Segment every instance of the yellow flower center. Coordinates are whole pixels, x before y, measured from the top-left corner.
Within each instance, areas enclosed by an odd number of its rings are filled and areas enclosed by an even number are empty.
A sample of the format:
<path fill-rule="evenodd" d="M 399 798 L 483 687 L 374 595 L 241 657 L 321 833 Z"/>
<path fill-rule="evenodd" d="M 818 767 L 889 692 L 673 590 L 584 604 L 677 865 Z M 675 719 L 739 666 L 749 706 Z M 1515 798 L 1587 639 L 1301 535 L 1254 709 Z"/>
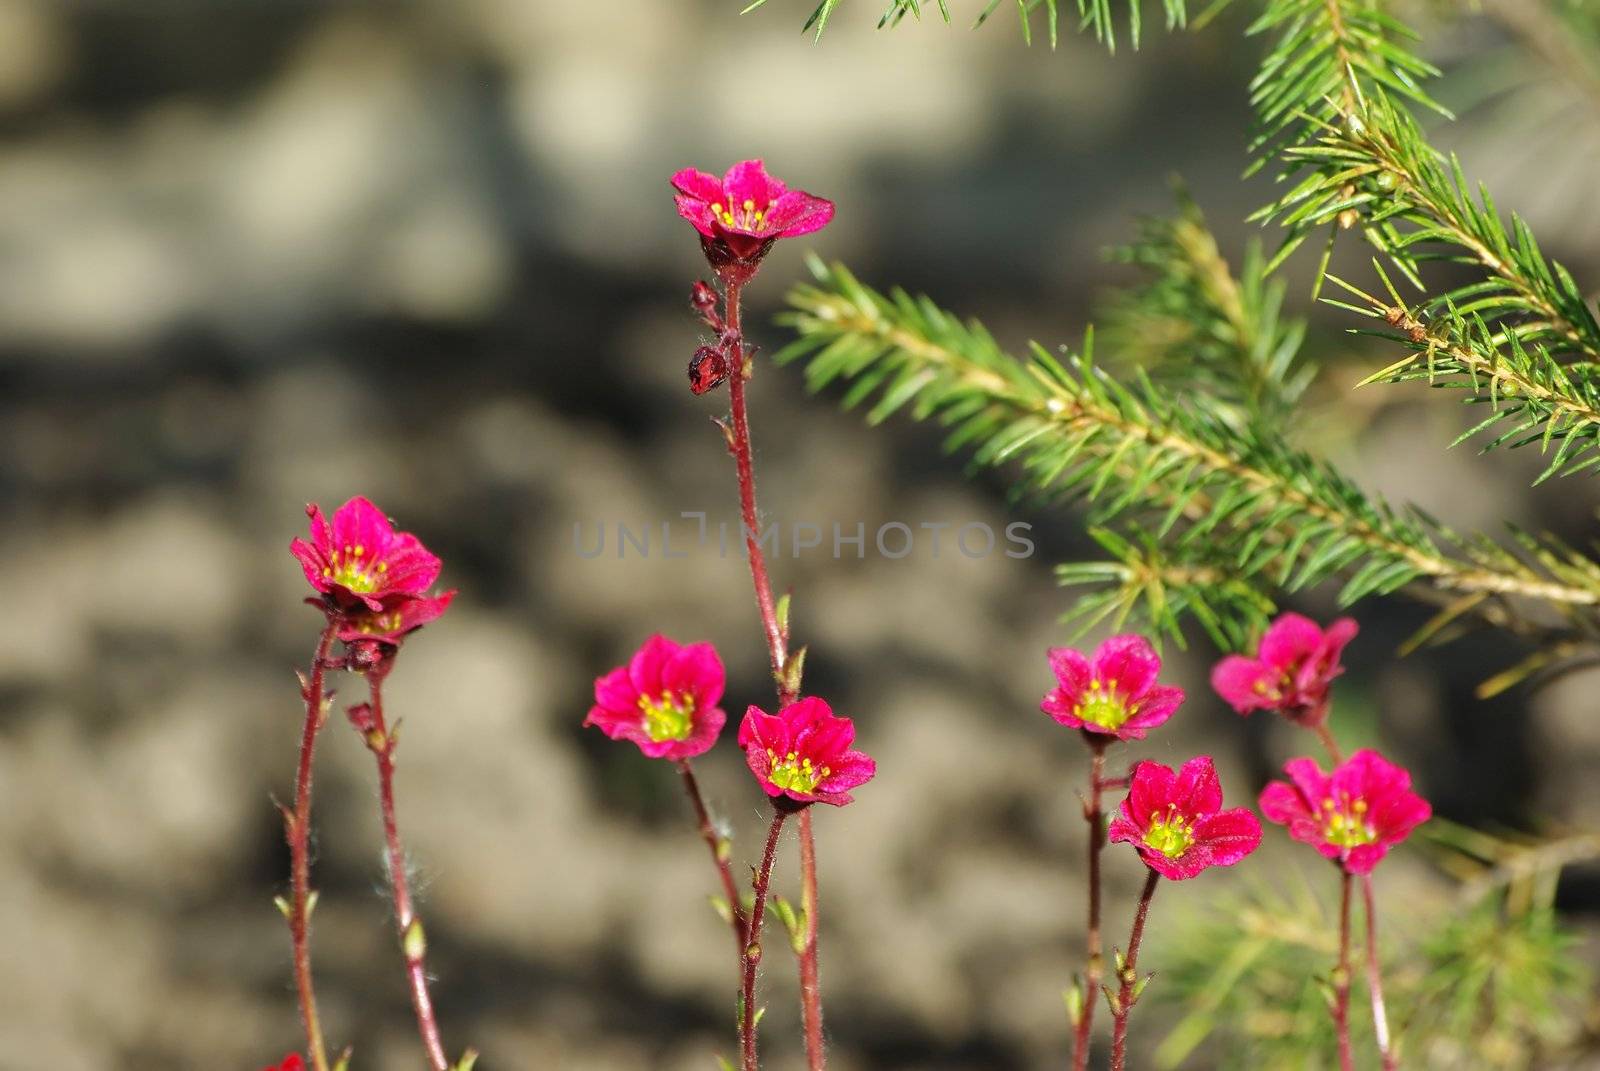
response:
<path fill-rule="evenodd" d="M 720 202 L 714 202 L 711 206 L 713 216 L 725 227 L 732 229 L 758 230 L 776 203 L 770 199 L 763 208 L 758 208 L 756 202 L 747 198 L 737 209 L 731 204 L 725 205 Z"/>
<path fill-rule="evenodd" d="M 1144 844 L 1170 859 L 1176 859 L 1183 855 L 1193 843 L 1195 838 L 1193 828 L 1183 815 L 1177 813 L 1174 806 L 1170 805 L 1165 816 L 1158 812 L 1152 813 L 1148 828 L 1143 837 Z"/>
<path fill-rule="evenodd" d="M 354 593 L 365 594 L 377 591 L 383 574 L 388 570 L 388 562 L 368 560 L 366 548 L 360 544 L 344 546 L 342 550 L 335 548 L 329 557 L 329 565 L 323 568 L 323 576 Z"/>
<path fill-rule="evenodd" d="M 1137 707 L 1118 697 L 1114 687 L 1104 686 L 1098 678 L 1091 682 L 1088 694 L 1074 707 L 1073 714 L 1079 719 L 1113 731 L 1119 728 L 1136 713 Z"/>
<path fill-rule="evenodd" d="M 1347 849 L 1373 843 L 1378 839 L 1377 830 L 1368 817 L 1369 805 L 1365 799 L 1359 798 L 1352 800 L 1348 794 L 1342 794 L 1339 801 L 1327 796 L 1322 802 L 1323 834 L 1328 843 Z"/>
<path fill-rule="evenodd" d="M 694 698 L 689 692 L 672 693 L 665 691 L 656 697 L 641 695 L 637 701 L 643 715 L 645 732 L 653 742 L 684 740 L 693 731 L 693 715 L 696 709 Z"/>
<path fill-rule="evenodd" d="M 780 758 L 774 750 L 770 748 L 766 751 L 770 762 L 769 780 L 781 789 L 806 794 L 814 792 L 817 786 L 832 773 L 828 766 L 815 767 L 810 758 L 799 758 L 796 752 L 792 751 Z"/>

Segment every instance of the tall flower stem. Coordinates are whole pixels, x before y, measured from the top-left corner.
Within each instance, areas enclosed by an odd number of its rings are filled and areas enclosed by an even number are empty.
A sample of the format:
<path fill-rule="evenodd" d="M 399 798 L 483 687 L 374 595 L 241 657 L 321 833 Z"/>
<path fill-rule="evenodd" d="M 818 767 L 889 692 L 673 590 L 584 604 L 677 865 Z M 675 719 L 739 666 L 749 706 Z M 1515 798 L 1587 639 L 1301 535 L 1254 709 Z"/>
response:
<path fill-rule="evenodd" d="M 330 616 L 315 648 L 308 675 L 302 679 L 302 696 L 305 706 L 305 717 L 300 744 L 293 811 L 284 810 L 287 841 L 291 856 L 291 897 L 287 913 L 293 948 L 294 974 L 302 1021 L 313 1071 L 328 1071 L 329 1065 L 314 993 L 310 953 L 310 920 L 313 898 L 310 882 L 310 839 L 312 800 L 313 758 L 317 736 L 325 717 L 324 687 L 328 655 L 336 633 L 336 620 Z"/>
<path fill-rule="evenodd" d="M 1088 874 L 1085 981 L 1075 1029 L 1073 1065 L 1074 1071 L 1085 1071 L 1088 1064 L 1093 1016 L 1099 997 L 1103 971 L 1103 958 L 1101 928 L 1102 890 L 1100 861 L 1105 842 L 1105 830 L 1102 811 L 1102 794 L 1106 784 L 1104 779 L 1106 742 L 1086 737 L 1091 751 L 1089 792 L 1084 802 L 1084 817 L 1088 825 L 1087 854 Z"/>
<path fill-rule="evenodd" d="M 759 512 L 757 506 L 750 431 L 745 395 L 744 352 L 740 326 L 742 278 L 732 272 L 724 275 L 726 334 L 731 340 L 729 387 L 731 420 L 729 447 L 735 461 L 748 562 L 781 706 L 793 701 L 795 691 L 785 672 L 787 657 L 787 636 L 778 618 L 760 539 Z"/>
<path fill-rule="evenodd" d="M 822 1031 L 822 1013 L 817 948 L 818 913 L 815 850 L 811 832 L 811 812 L 808 806 L 799 812 L 800 854 L 802 885 L 802 910 L 804 918 L 803 942 L 800 957 L 800 983 L 807 1058 L 810 1071 L 822 1071 L 826 1062 Z"/>
<path fill-rule="evenodd" d="M 1342 1071 L 1353 1071 L 1353 1061 L 1349 1016 L 1350 978 L 1350 927 L 1352 879 L 1348 872 L 1342 872 L 1341 877 L 1341 888 L 1339 959 L 1333 976 L 1334 994 L 1333 1016 L 1338 1040 L 1339 1065 Z"/>
<path fill-rule="evenodd" d="M 707 845 L 719 874 L 730 913 L 729 917 L 741 961 L 748 943 L 747 924 L 736 883 L 732 872 L 728 842 L 715 828 L 689 761 L 685 759 L 677 763 L 688 796 L 694 809 L 700 833 Z"/>
<path fill-rule="evenodd" d="M 1366 928 L 1366 970 L 1373 1015 L 1376 1040 L 1380 1055 L 1383 1071 L 1394 1071 L 1398 1066 L 1398 1059 L 1392 1048 L 1382 982 L 1377 936 L 1377 916 L 1371 874 L 1362 875 L 1362 891 Z"/>
<path fill-rule="evenodd" d="M 1398 1064 L 1393 1052 L 1383 988 L 1376 935 L 1377 925 L 1376 906 L 1371 873 L 1360 875 L 1366 935 L 1366 970 L 1376 1041 L 1384 1071 L 1392 1071 Z M 1343 763 L 1342 753 L 1325 720 L 1316 723 L 1314 729 L 1335 767 Z"/>
<path fill-rule="evenodd" d="M 742 982 L 739 1013 L 742 1071 L 759 1071 L 757 1048 L 757 1013 L 755 999 L 756 975 L 762 953 L 760 941 L 768 891 L 777 845 L 786 813 L 775 808 L 762 859 L 754 880 L 754 897 L 748 931 L 748 941 L 744 949 Z"/>
<path fill-rule="evenodd" d="M 1149 873 L 1138 903 L 1126 954 L 1121 965 L 1119 993 L 1113 1005 L 1114 1023 L 1111 1071 L 1124 1071 L 1126 1060 L 1127 1025 L 1130 1012 L 1138 997 L 1137 959 L 1151 902 L 1161 875 L 1152 869 Z"/>
<path fill-rule="evenodd" d="M 367 672 L 371 725 L 364 733 L 366 742 L 376 759 L 378 773 L 380 806 L 386 849 L 386 859 L 397 928 L 405 960 L 409 988 L 421 1039 L 432 1071 L 450 1071 L 450 1064 L 444 1052 L 429 989 L 425 959 L 426 939 L 421 920 L 417 917 L 409 889 L 404 851 L 397 828 L 394 783 L 394 757 L 398 742 L 397 737 L 386 725 L 382 702 L 382 686 L 390 663 L 385 662 Z"/>
<path fill-rule="evenodd" d="M 729 449 L 734 458 L 740 498 L 741 517 L 754 592 L 766 640 L 780 708 L 795 701 L 801 684 L 797 672 L 790 672 L 787 624 L 779 619 L 761 543 L 750 430 L 745 391 L 744 348 L 741 331 L 741 291 L 747 277 L 738 270 L 723 273 L 725 336 L 731 340 L 729 387 L 730 420 Z M 799 957 L 800 986 L 809 1071 L 821 1071 L 826 1066 L 822 1032 L 820 978 L 817 954 L 818 913 L 814 840 L 809 811 L 801 811 L 799 835 L 806 929 Z"/>

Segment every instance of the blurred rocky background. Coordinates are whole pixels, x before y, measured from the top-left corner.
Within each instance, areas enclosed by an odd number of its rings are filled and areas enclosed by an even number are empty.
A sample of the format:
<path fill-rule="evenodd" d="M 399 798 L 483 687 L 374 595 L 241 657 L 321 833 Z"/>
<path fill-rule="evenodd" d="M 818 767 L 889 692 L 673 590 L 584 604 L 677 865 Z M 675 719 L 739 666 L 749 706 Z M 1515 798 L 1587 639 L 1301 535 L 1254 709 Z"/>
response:
<path fill-rule="evenodd" d="M 1237 19 L 1110 56 L 1086 39 L 1024 49 L 1009 13 L 976 33 L 930 20 L 877 34 L 869 0 L 843 4 L 819 47 L 797 31 L 811 4 L 778 0 L 743 18 L 738 0 L 138 0 L 0 0 L 0 994 L 0 1067 L 72 1071 L 255 1068 L 298 1044 L 286 930 L 272 904 L 288 866 L 272 795 L 289 793 L 299 718 L 292 668 L 308 657 L 318 625 L 287 547 L 307 503 L 368 494 L 443 555 L 456 606 L 406 648 L 390 693 L 404 725 L 399 817 L 416 865 L 448 1044 L 480 1046 L 485 1069 L 704 1069 L 731 1046 L 735 986 L 725 932 L 704 901 L 714 882 L 671 769 L 580 728 L 592 680 L 653 631 L 718 642 L 730 665 L 729 711 L 770 699 L 747 574 L 737 556 L 579 555 L 573 530 L 657 527 L 689 510 L 732 521 L 733 482 L 707 400 L 684 389 L 697 329 L 684 300 L 703 263 L 667 192 L 671 171 L 763 155 L 778 175 L 839 201 L 838 221 L 812 243 L 878 285 L 902 284 L 985 320 L 1007 344 L 1075 337 L 1103 286 L 1125 277 L 1098 256 L 1142 213 L 1166 210 L 1168 173 L 1180 171 L 1236 256 L 1266 185 L 1239 183 L 1249 118 L 1244 87 L 1258 54 Z M 925 533 L 905 560 L 817 550 L 774 563 L 810 652 L 808 686 L 854 717 L 882 772 L 848 810 L 818 814 L 828 1023 L 839 1068 L 1032 1068 L 1065 1059 L 1064 988 L 1079 948 L 1082 748 L 1036 711 L 1064 603 L 1049 566 L 1088 551 L 1073 514 L 1010 504 L 997 478 L 966 479 L 929 430 L 900 424 L 878 432 L 801 390 L 797 371 L 761 366 L 752 398 L 763 502 L 780 523 L 1033 523 L 1034 557 L 935 555 Z M 1472 687 L 1517 651 L 1492 636 L 1395 662 L 1390 653 L 1425 613 L 1399 604 L 1364 607 L 1339 729 L 1411 762 L 1444 815 L 1490 828 L 1575 828 L 1600 822 L 1592 678 L 1480 703 Z M 1466 119 L 1443 136 L 1590 286 L 1600 279 L 1591 137 L 1548 135 L 1548 116 L 1585 98 L 1493 23 L 1474 19 L 1433 36 Z M 326 1026 L 365 1069 L 420 1066 L 382 884 L 370 756 L 336 718 L 319 755 L 316 959 Z M 1466 417 L 1413 391 L 1343 393 L 1356 370 L 1329 373 L 1327 433 L 1364 481 L 1467 527 L 1514 519 L 1583 540 L 1593 533 L 1592 483 L 1530 495 L 1533 458 L 1442 453 Z M 1210 749 L 1241 803 L 1300 742 L 1266 720 L 1242 722 L 1209 695 L 1203 637 L 1171 665 L 1193 699 L 1143 753 L 1169 762 Z M 728 744 L 702 764 L 707 790 L 736 828 L 739 864 L 755 853 L 762 803 Z M 780 943 L 768 957 L 766 1035 L 774 1069 L 799 1067 L 794 974 Z M 768 351 L 784 339 L 770 322 L 802 251 L 780 248 L 752 290 L 750 323 Z M 1439 879 L 1415 852 L 1381 876 L 1395 901 Z M 1337 362 L 1357 352 L 1339 315 L 1319 313 L 1313 352 Z M 1121 931 L 1139 867 L 1114 852 L 1109 928 Z M 1571 921 L 1591 922 L 1597 886 L 1578 872 L 1562 894 Z M 1305 859 L 1272 834 L 1257 876 L 1293 875 Z M 1182 913 L 1169 902 L 1152 923 L 1158 941 L 1181 941 Z M 794 893 L 791 843 L 780 879 Z"/>

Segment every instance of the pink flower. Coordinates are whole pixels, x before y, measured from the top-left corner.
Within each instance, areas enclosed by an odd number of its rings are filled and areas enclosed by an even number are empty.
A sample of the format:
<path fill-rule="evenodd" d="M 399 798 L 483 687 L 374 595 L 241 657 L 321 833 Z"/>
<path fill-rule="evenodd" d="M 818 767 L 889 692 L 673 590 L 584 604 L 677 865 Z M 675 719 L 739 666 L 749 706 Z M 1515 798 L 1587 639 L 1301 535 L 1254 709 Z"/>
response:
<path fill-rule="evenodd" d="M 435 620 L 443 614 L 457 593 L 453 588 L 435 597 L 422 596 L 407 598 L 394 603 L 388 609 L 370 610 L 364 606 L 341 616 L 337 636 L 340 641 L 348 644 L 363 641 L 377 641 L 397 645 L 409 633 Z"/>
<path fill-rule="evenodd" d="M 833 218 L 834 203 L 799 190 L 789 190 L 784 183 L 768 175 L 761 160 L 755 159 L 736 163 L 722 178 L 694 169 L 683 169 L 672 177 L 678 213 L 699 231 L 708 259 L 716 266 L 732 262 L 758 262 L 776 239 L 799 236 L 820 230 Z"/>
<path fill-rule="evenodd" d="M 702 754 L 714 744 L 726 720 L 725 712 L 716 705 L 724 692 L 725 670 L 713 645 L 703 642 L 682 646 L 660 634 L 650 637 L 628 663 L 595 680 L 595 702 L 583 724 L 599 727 L 609 738 L 634 741 L 647 757 L 680 760 Z"/>
<path fill-rule="evenodd" d="M 1324 775 L 1317 763 L 1308 757 L 1291 760 L 1284 768 L 1293 783 L 1271 782 L 1260 795 L 1261 812 L 1271 821 L 1285 825 L 1293 839 L 1314 846 L 1324 857 L 1337 862 L 1351 874 L 1369 874 L 1391 847 L 1405 840 L 1412 830 L 1433 815 L 1429 803 L 1410 789 L 1410 773 L 1369 749 L 1358 751 L 1329 775 Z"/>
<path fill-rule="evenodd" d="M 304 1071 L 305 1065 L 299 1053 L 290 1053 L 281 1063 L 264 1068 L 263 1071 Z"/>
<path fill-rule="evenodd" d="M 738 742 L 745 752 L 747 764 L 768 795 L 781 804 L 788 800 L 802 805 L 817 802 L 840 806 L 851 803 L 849 792 L 875 776 L 876 761 L 860 751 L 851 750 L 855 732 L 852 719 L 834 715 L 827 701 L 809 696 L 784 707 L 777 715 L 769 715 L 755 706 L 750 706 L 739 728 Z"/>
<path fill-rule="evenodd" d="M 1315 622 L 1298 614 L 1287 612 L 1274 621 L 1261 640 L 1256 659 L 1234 655 L 1224 658 L 1213 668 L 1212 685 L 1219 695 L 1242 715 L 1257 709 L 1273 709 L 1299 724 L 1313 726 L 1321 723 L 1327 715 L 1330 682 L 1344 671 L 1339 661 L 1342 650 L 1359 631 L 1356 622 L 1348 618 L 1337 619 L 1324 631 Z"/>
<path fill-rule="evenodd" d="M 331 526 L 315 503 L 308 506 L 311 541 L 293 539 L 290 550 L 298 558 L 311 585 L 344 611 L 364 606 L 376 612 L 404 599 L 423 595 L 438 577 L 441 561 L 424 547 L 413 534 L 396 531 L 386 516 L 364 497 L 353 497 L 335 512 Z"/>
<path fill-rule="evenodd" d="M 1129 793 L 1107 829 L 1110 842 L 1132 842 L 1147 866 L 1173 881 L 1192 878 L 1210 866 L 1232 866 L 1258 848 L 1262 834 L 1260 823 L 1248 808 L 1222 810 L 1222 791 L 1210 756 L 1200 756 L 1187 761 L 1177 773 L 1165 765 L 1148 761 L 1139 763 L 1132 774 Z"/>
<path fill-rule="evenodd" d="M 1185 699 L 1181 688 L 1155 684 L 1162 662 L 1147 640 L 1137 635 L 1118 635 L 1105 640 L 1091 658 L 1072 648 L 1052 648 L 1047 654 L 1059 686 L 1043 698 L 1041 709 L 1060 724 L 1094 734 L 1108 735 L 1124 740 L 1143 740 L 1148 730 L 1165 722 Z"/>

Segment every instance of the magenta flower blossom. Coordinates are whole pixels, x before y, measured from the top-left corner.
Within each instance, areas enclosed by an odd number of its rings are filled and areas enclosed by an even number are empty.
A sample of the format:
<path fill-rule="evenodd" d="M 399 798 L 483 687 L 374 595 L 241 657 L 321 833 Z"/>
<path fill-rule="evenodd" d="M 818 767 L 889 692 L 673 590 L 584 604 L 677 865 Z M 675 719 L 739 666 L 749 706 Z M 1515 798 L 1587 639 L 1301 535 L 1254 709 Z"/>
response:
<path fill-rule="evenodd" d="M 647 757 L 681 761 L 710 750 L 725 723 L 726 713 L 717 705 L 725 686 L 725 669 L 714 647 L 705 641 L 682 646 L 660 634 L 651 636 L 625 666 L 616 668 L 595 681 L 595 703 L 582 724 L 597 727 L 612 739 L 633 741 Z"/>
<path fill-rule="evenodd" d="M 303 1059 L 298 1053 L 291 1053 L 279 1064 L 271 1065 L 262 1071 L 304 1071 L 305 1067 Z"/>
<path fill-rule="evenodd" d="M 442 616 L 457 593 L 453 588 L 437 596 L 422 596 L 405 598 L 392 604 L 387 609 L 372 610 L 362 607 L 341 616 L 336 637 L 346 644 L 369 640 L 398 645 L 406 635 Z"/>
<path fill-rule="evenodd" d="M 1146 639 L 1136 635 L 1118 635 L 1105 640 L 1091 658 L 1072 648 L 1051 648 L 1047 655 L 1059 686 L 1044 697 L 1040 708 L 1057 722 L 1067 727 L 1124 740 L 1142 740 L 1148 731 L 1168 720 L 1185 698 L 1181 688 L 1156 684 L 1162 661 Z"/>
<path fill-rule="evenodd" d="M 751 705 L 741 724 L 737 741 L 745 752 L 747 764 L 768 795 L 781 805 L 821 802 L 841 807 L 853 801 L 848 792 L 871 779 L 877 770 L 874 759 L 851 748 L 854 738 L 853 720 L 833 714 L 827 701 L 809 696 L 791 704 L 772 716 Z"/>
<path fill-rule="evenodd" d="M 1257 709 L 1272 709 L 1300 725 L 1317 726 L 1326 718 L 1330 683 L 1344 671 L 1339 660 L 1343 649 L 1359 631 L 1356 622 L 1348 618 L 1337 619 L 1324 631 L 1316 623 L 1299 614 L 1285 613 L 1275 620 L 1261 640 L 1256 658 L 1228 655 L 1213 668 L 1212 681 L 1215 691 L 1241 715 Z"/>
<path fill-rule="evenodd" d="M 695 169 L 683 169 L 672 177 L 678 213 L 699 231 L 708 258 L 715 267 L 733 262 L 754 263 L 762 258 L 776 239 L 805 235 L 821 229 L 833 218 L 834 203 L 799 190 L 789 190 L 784 183 L 768 175 L 761 160 L 753 159 L 734 164 L 722 179 Z"/>
<path fill-rule="evenodd" d="M 1131 842 L 1147 866 L 1173 881 L 1191 878 L 1211 866 L 1232 866 L 1257 849 L 1263 833 L 1257 817 L 1248 808 L 1222 809 L 1222 790 L 1210 756 L 1200 756 L 1189 760 L 1176 773 L 1165 765 L 1148 761 L 1140 762 L 1132 773 L 1129 793 L 1108 827 L 1109 842 Z"/>
<path fill-rule="evenodd" d="M 1272 782 L 1260 793 L 1261 812 L 1273 822 L 1285 825 L 1292 839 L 1314 846 L 1321 854 L 1352 874 L 1369 874 L 1390 848 L 1404 841 L 1414 828 L 1432 817 L 1431 805 L 1411 789 L 1410 773 L 1369 749 L 1362 749 L 1327 776 L 1311 758 L 1297 758 L 1287 763 L 1284 770 L 1293 783 Z"/>
<path fill-rule="evenodd" d="M 291 543 L 291 551 L 300 562 L 310 584 L 343 611 L 363 607 L 377 612 L 403 600 L 423 595 L 437 578 L 442 564 L 413 534 L 396 531 L 386 516 L 365 497 L 352 498 L 336 511 L 330 525 L 317 504 L 308 505 L 311 542 L 296 538 Z"/>

